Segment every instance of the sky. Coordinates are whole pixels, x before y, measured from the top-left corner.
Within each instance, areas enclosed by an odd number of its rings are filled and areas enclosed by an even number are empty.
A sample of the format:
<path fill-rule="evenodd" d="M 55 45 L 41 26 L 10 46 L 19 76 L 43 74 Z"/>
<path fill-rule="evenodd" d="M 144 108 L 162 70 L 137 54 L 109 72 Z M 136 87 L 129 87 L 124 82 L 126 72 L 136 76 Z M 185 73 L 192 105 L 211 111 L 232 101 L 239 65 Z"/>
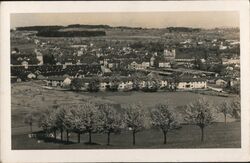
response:
<path fill-rule="evenodd" d="M 223 27 L 239 27 L 239 16 L 238 12 L 228 11 L 213 11 L 215 12 L 207 11 L 202 11 L 200 12 L 153 12 L 115 13 L 25 13 L 11 14 L 11 28 L 23 26 L 46 25 L 58 25 L 81 24 L 85 24 L 94 25 L 101 24 L 113 26 L 127 26 L 132 27 L 155 28 L 163 28 L 171 26 L 180 27 L 208 28 Z"/>

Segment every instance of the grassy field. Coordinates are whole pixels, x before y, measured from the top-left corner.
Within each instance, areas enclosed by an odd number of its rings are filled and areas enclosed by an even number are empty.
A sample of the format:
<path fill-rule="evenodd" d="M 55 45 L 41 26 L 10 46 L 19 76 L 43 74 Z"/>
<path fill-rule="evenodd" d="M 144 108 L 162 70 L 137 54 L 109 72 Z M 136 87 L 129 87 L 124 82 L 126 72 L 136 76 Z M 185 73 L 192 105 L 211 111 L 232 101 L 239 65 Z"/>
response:
<path fill-rule="evenodd" d="M 38 141 L 37 139 L 33 138 L 28 138 L 27 133 L 25 134 L 12 135 L 12 148 L 15 149 L 94 149 L 108 149 L 106 148 L 116 149 L 123 148 L 121 149 L 136 148 L 196 148 L 240 148 L 240 122 L 232 122 L 227 124 L 221 123 L 215 123 L 205 129 L 205 141 L 203 142 L 200 141 L 200 129 L 196 126 L 187 125 L 183 125 L 181 129 L 168 133 L 167 138 L 167 144 L 163 145 L 163 134 L 159 130 L 153 129 L 148 129 L 141 132 L 137 133 L 136 138 L 136 144 L 134 147 L 132 144 L 132 133 L 129 131 L 123 131 L 122 134 L 116 135 L 111 135 L 111 145 L 109 146 L 106 145 L 107 136 L 103 134 L 93 134 L 92 140 L 97 144 L 93 145 L 89 145 L 84 143 L 88 141 L 88 135 L 84 133 L 81 137 L 81 143 L 77 143 L 77 138 L 75 134 L 71 134 L 70 139 L 71 143 L 67 144 L 64 142 L 47 142 L 43 140 Z"/>
<path fill-rule="evenodd" d="M 133 92 L 109 92 L 87 93 L 82 92 L 78 93 L 69 91 L 46 90 L 41 87 L 41 81 L 33 81 L 29 82 L 12 84 L 11 95 L 11 101 L 12 109 L 11 107 L 12 144 L 14 149 L 29 148 L 98 148 L 106 148 L 108 146 L 104 146 L 106 139 L 106 135 L 96 134 L 93 136 L 93 140 L 102 145 L 90 146 L 82 144 L 65 145 L 61 143 L 41 143 L 37 144 L 37 140 L 28 138 L 27 134 L 29 131 L 29 127 L 24 124 L 24 116 L 28 113 L 49 108 L 53 108 L 53 105 L 57 105 L 73 103 L 83 103 L 91 99 L 95 99 L 96 102 L 103 103 L 124 104 L 141 103 L 145 109 L 150 109 L 160 103 L 168 103 L 172 108 L 179 106 L 179 108 L 175 108 L 177 112 L 181 113 L 183 111 L 181 106 L 188 104 L 199 97 L 206 97 L 210 102 L 216 106 L 225 100 L 232 100 L 232 97 L 224 97 L 201 95 L 189 92 L 157 92 L 153 93 Z M 184 148 L 207 147 L 240 147 L 240 123 L 238 122 L 227 123 L 226 127 L 223 123 L 216 123 L 209 128 L 208 129 L 206 143 L 200 144 L 199 138 L 200 132 L 198 127 L 185 125 L 182 129 L 169 134 L 169 143 L 165 146 L 161 144 L 162 140 L 162 136 L 161 132 L 149 129 L 137 134 L 138 144 L 135 148 L 179 148 L 186 147 Z M 114 148 L 131 148 L 131 134 L 129 131 L 125 131 L 122 135 L 114 135 L 111 140 L 114 144 Z M 223 122 L 223 116 L 218 114 L 216 122 Z M 82 140 L 87 140 L 87 135 L 82 135 Z M 40 129 L 34 126 L 34 131 L 39 131 Z M 235 120 L 229 118 L 228 122 Z M 74 135 L 71 139 L 74 141 Z"/>

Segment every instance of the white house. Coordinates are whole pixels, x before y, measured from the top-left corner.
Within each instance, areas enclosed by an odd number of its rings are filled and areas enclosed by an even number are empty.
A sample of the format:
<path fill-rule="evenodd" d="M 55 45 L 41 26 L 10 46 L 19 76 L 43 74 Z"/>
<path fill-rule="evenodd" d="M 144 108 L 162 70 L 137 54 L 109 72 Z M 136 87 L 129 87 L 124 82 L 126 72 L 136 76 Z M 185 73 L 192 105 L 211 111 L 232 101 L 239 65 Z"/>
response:
<path fill-rule="evenodd" d="M 157 66 L 164 68 L 170 68 L 171 66 L 170 62 L 159 62 L 159 65 Z"/>
<path fill-rule="evenodd" d="M 177 85 L 178 90 L 179 89 L 206 89 L 207 87 L 207 81 L 205 79 L 199 78 L 181 78 Z"/>
<path fill-rule="evenodd" d="M 131 90 L 133 86 L 133 83 L 131 79 L 121 79 L 121 81 L 120 81 L 118 86 L 118 90 Z"/>
<path fill-rule="evenodd" d="M 21 65 L 25 67 L 26 70 L 28 67 L 28 62 L 26 61 L 22 61 Z"/>
<path fill-rule="evenodd" d="M 168 81 L 163 79 L 164 80 L 160 80 L 160 86 L 161 88 L 166 87 L 167 87 L 168 83 Z"/>
<path fill-rule="evenodd" d="M 64 80 L 62 85 L 65 86 L 69 86 L 70 85 L 72 80 L 68 77 L 67 76 Z"/>
<path fill-rule="evenodd" d="M 55 76 L 53 77 L 49 77 L 45 79 L 46 83 L 47 86 L 58 87 L 69 86 L 71 82 L 71 79 L 68 77 L 61 77 Z"/>
<path fill-rule="evenodd" d="M 32 73 L 29 73 L 27 76 L 27 78 L 31 79 L 35 79 L 36 77 L 36 75 Z"/>
<path fill-rule="evenodd" d="M 135 61 L 134 61 L 130 64 L 130 68 L 138 70 L 147 69 L 149 66 L 150 68 L 150 62 L 144 61 L 140 63 L 138 63 Z"/>
<path fill-rule="evenodd" d="M 227 81 L 226 81 L 222 79 L 217 79 L 215 82 L 216 85 L 218 86 L 225 87 L 227 85 Z"/>

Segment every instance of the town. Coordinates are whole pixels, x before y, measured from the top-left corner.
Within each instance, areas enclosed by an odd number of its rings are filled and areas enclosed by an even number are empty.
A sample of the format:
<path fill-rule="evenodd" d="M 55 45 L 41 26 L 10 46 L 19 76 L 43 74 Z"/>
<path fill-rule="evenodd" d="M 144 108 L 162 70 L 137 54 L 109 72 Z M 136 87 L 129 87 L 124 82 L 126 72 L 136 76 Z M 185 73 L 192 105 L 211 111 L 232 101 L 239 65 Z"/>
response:
<path fill-rule="evenodd" d="M 239 28 L 234 27 L 226 28 L 201 28 L 181 27 L 149 28 L 121 26 L 72 24 L 65 26 L 32 26 L 18 27 L 11 29 L 11 47 L 10 51 L 11 69 L 11 115 L 12 149 L 119 149 L 142 148 L 237 148 L 241 146 L 240 123 L 241 118 L 240 97 L 240 47 Z"/>
<path fill-rule="evenodd" d="M 30 80 L 40 80 L 44 81 L 44 88 L 62 90 L 92 91 L 103 91 L 107 90 L 116 91 L 124 91 L 141 90 L 151 92 L 159 90 L 167 90 L 171 91 L 182 90 L 212 90 L 218 92 L 234 93 L 239 94 L 240 72 L 239 39 L 234 36 L 227 38 L 230 32 L 238 33 L 238 29 L 199 29 L 171 27 L 164 29 L 148 29 L 124 27 L 97 26 L 69 25 L 70 26 L 26 27 L 20 27 L 11 31 L 11 82 L 22 82 Z M 89 28 L 110 33 L 111 36 L 96 36 L 89 39 L 78 37 L 45 37 L 37 36 L 36 32 L 45 29 L 59 28 L 62 31 L 73 31 L 81 29 Z M 157 33 L 155 38 L 145 39 L 147 36 L 137 39 L 123 37 L 116 39 L 114 35 L 118 33 L 134 33 Z"/>

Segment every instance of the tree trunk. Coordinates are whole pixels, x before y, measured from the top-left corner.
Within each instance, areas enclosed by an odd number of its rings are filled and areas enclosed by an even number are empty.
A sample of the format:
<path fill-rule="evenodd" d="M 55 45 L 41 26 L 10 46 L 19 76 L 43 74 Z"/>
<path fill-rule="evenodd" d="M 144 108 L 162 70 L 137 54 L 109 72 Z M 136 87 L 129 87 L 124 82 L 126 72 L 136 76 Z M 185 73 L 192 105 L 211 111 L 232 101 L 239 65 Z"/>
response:
<path fill-rule="evenodd" d="M 135 133 L 137 132 L 133 131 L 133 145 L 135 145 Z"/>
<path fill-rule="evenodd" d="M 80 143 L 80 133 L 78 133 L 78 143 Z"/>
<path fill-rule="evenodd" d="M 92 142 L 92 134 L 91 136 L 92 133 L 93 132 L 89 131 L 89 144 L 93 143 Z"/>
<path fill-rule="evenodd" d="M 60 130 L 61 134 L 61 141 L 63 141 L 63 130 L 62 129 Z"/>
<path fill-rule="evenodd" d="M 54 138 L 56 141 L 56 129 L 54 132 Z"/>
<path fill-rule="evenodd" d="M 69 131 L 67 129 L 66 131 L 67 143 L 69 142 Z"/>
<path fill-rule="evenodd" d="M 164 131 L 163 133 L 164 135 L 164 144 L 168 143 L 167 142 L 167 137 L 166 136 L 167 132 Z"/>
<path fill-rule="evenodd" d="M 108 132 L 107 137 L 108 135 L 107 144 L 108 145 L 110 145 L 110 132 Z"/>
<path fill-rule="evenodd" d="M 32 124 L 30 124 L 30 129 L 31 135 L 33 133 L 32 126 Z"/>
<path fill-rule="evenodd" d="M 224 122 L 227 123 L 226 118 L 227 120 L 227 115 L 225 113 L 224 118 Z"/>
<path fill-rule="evenodd" d="M 204 127 L 201 127 L 201 142 L 205 141 L 204 140 Z"/>

